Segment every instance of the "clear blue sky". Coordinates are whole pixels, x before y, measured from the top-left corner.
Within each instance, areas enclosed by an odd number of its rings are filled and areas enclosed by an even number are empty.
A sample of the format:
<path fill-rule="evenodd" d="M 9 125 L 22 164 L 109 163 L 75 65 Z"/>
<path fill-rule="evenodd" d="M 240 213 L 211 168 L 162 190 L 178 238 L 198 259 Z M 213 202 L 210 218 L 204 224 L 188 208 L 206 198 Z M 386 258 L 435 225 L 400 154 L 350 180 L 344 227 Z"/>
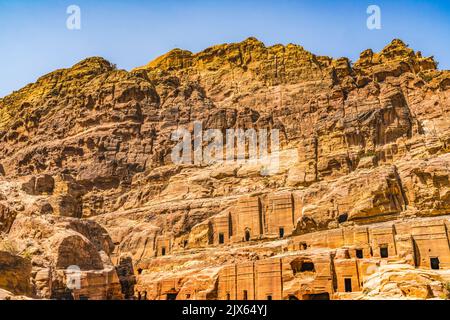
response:
<path fill-rule="evenodd" d="M 346 56 L 355 61 L 362 50 L 369 48 L 379 50 L 394 38 L 401 38 L 413 48 L 422 51 L 424 55 L 434 55 L 439 62 L 441 69 L 450 69 L 450 1 L 388 0 L 298 1 L 278 0 L 274 1 L 256 0 L 225 1 L 215 0 L 149 0 L 103 1 L 72 0 L 68 1 L 32 0 L 0 0 L 0 97 L 18 89 L 57 68 L 68 67 L 89 56 L 101 56 L 127 70 L 145 64 L 156 57 L 176 47 L 196 52 L 215 44 L 241 41 L 252 35 L 269 45 L 279 43 L 286 44 L 292 42 L 303 46 L 314 53 L 336 57 Z M 74 3 L 81 8 L 82 30 L 72 32 L 66 28 L 66 8 Z M 382 15 L 382 30 L 368 30 L 366 26 L 367 8 L 371 3 L 380 6 Z"/>

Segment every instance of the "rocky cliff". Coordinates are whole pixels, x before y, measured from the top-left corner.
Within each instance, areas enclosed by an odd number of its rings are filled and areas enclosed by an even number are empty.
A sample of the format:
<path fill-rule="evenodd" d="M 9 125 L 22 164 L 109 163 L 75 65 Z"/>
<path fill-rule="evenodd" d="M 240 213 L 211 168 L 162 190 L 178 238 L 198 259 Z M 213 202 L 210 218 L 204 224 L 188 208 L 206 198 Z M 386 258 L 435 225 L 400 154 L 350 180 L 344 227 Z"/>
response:
<path fill-rule="evenodd" d="M 432 57 L 423 57 L 400 40 L 394 40 L 380 52 L 364 51 L 357 62 L 314 55 L 296 44 L 268 46 L 251 37 L 241 43 L 218 45 L 195 54 L 177 49 L 131 72 L 116 69 L 112 63 L 98 57 L 86 59 L 70 68 L 57 70 L 0 100 L 0 287 L 10 295 L 62 299 L 287 299 L 415 297 L 420 298 L 447 298 L 450 288 L 450 170 L 450 72 L 439 70 Z M 174 164 L 170 155 L 175 144 L 170 135 L 179 128 L 192 129 L 194 121 L 200 121 L 205 129 L 231 129 L 280 130 L 280 170 L 274 175 L 261 175 L 261 167 L 247 162 L 186 164 Z M 81 286 L 67 287 L 75 265 Z"/>

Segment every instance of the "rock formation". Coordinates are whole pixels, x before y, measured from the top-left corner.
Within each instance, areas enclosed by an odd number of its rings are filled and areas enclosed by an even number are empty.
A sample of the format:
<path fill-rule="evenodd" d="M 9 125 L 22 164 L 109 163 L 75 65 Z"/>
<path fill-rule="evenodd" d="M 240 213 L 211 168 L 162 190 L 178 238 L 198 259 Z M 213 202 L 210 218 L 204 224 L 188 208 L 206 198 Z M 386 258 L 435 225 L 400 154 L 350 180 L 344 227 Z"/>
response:
<path fill-rule="evenodd" d="M 0 288 L 6 290 L 0 297 L 16 298 L 91 299 L 315 299 L 449 298 L 450 290 L 450 72 L 439 70 L 433 57 L 425 58 L 400 40 L 394 40 L 380 52 L 364 51 L 357 62 L 314 55 L 296 44 L 268 46 L 252 37 L 240 43 L 219 45 L 195 54 L 178 48 L 133 71 L 117 70 L 113 64 L 99 57 L 86 59 L 70 68 L 57 70 L 0 100 Z M 196 120 L 206 129 L 276 130 L 280 131 L 279 170 L 274 175 L 262 175 L 262 165 L 246 162 L 174 164 L 171 154 L 176 143 L 170 135 L 180 127 L 192 131 Z"/>

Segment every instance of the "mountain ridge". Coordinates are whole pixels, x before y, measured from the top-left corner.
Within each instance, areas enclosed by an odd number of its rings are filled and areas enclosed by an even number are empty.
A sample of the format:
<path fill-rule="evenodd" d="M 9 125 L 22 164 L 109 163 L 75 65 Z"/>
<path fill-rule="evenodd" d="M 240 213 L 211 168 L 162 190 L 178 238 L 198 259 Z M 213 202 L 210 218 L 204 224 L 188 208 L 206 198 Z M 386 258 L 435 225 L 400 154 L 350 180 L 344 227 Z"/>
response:
<path fill-rule="evenodd" d="M 0 101 L 0 263 L 8 267 L 0 273 L 0 286 L 14 295 L 38 298 L 145 299 L 243 299 L 245 290 L 249 299 L 312 299 L 316 297 L 337 299 L 404 298 L 436 298 L 448 295 L 450 208 L 450 71 L 438 70 L 433 57 L 425 58 L 397 38 L 378 53 L 366 49 L 354 64 L 348 59 L 317 56 L 296 45 L 267 46 L 253 37 L 240 43 L 217 45 L 195 54 L 180 50 L 172 51 L 133 71 L 120 70 L 102 57 L 85 58 L 71 68 L 55 70 Z M 261 165 L 248 162 L 175 164 L 170 156 L 176 143 L 171 134 L 182 127 L 189 131 L 197 120 L 206 129 L 278 130 L 280 139 L 279 170 L 272 176 L 261 175 Z M 65 284 L 72 271 L 69 266 L 80 266 L 83 288 L 69 290 Z"/>

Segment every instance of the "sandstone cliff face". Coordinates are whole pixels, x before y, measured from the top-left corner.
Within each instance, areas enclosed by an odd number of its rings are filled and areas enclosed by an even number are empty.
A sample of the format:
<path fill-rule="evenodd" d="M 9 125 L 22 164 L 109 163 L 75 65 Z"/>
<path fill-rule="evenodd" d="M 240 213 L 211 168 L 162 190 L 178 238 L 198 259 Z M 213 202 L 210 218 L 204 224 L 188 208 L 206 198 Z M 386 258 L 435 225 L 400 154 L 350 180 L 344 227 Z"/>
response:
<path fill-rule="evenodd" d="M 267 47 L 256 39 L 250 38 L 240 43 L 215 46 L 196 54 L 176 49 L 144 66 L 128 72 L 121 70 L 102 58 L 89 58 L 68 69 L 58 70 L 0 100 L 0 228 L 4 241 L 18 246 L 17 253 L 32 260 L 30 291 L 38 298 L 66 298 L 66 268 L 76 264 L 83 274 L 83 291 L 68 293 L 76 298 L 209 299 L 243 299 L 244 290 L 248 299 L 285 299 L 378 297 L 389 291 L 398 296 L 398 290 L 378 289 L 379 282 L 365 278 L 367 265 L 383 265 L 389 261 L 379 251 L 389 247 L 395 263 L 402 265 L 399 272 L 420 277 L 419 282 L 441 288 L 424 295 L 420 289 L 410 289 L 423 298 L 446 296 L 446 275 L 424 275 L 410 271 L 407 266 L 430 268 L 431 259 L 438 259 L 443 269 L 450 253 L 448 242 L 448 223 L 428 224 L 414 229 L 383 227 L 386 222 L 425 221 L 450 214 L 450 124 L 450 71 L 439 71 L 433 58 L 424 58 L 401 41 L 395 40 L 378 53 L 366 49 L 354 64 L 345 58 L 335 59 L 315 55 L 294 44 Z M 171 161 L 171 133 L 182 126 L 192 130 L 193 121 L 201 121 L 204 129 L 279 129 L 281 145 L 279 173 L 272 176 L 261 176 L 260 167 L 246 163 L 223 164 L 177 165 Z M 340 232 L 373 224 L 378 231 L 351 232 L 352 236 L 331 242 Z M 256 283 L 271 283 L 263 293 L 246 284 L 245 274 L 253 276 Z M 263 277 L 264 269 L 274 273 L 270 281 Z M 437 246 L 433 255 L 422 253 Z M 405 280 L 398 276 L 399 288 Z M 366 262 L 358 260 L 361 251 Z"/>
<path fill-rule="evenodd" d="M 29 281 L 30 277 L 31 269 L 31 265 L 29 261 L 19 256 L 7 251 L 0 251 L 0 287 L 8 290 L 17 295 L 30 295 L 31 293 Z"/>
<path fill-rule="evenodd" d="M 48 196 L 30 195 L 21 189 L 29 191 L 30 181 L 23 182 L 22 186 L 16 182 L 12 183 L 0 178 L 6 201 L 15 203 L 15 211 L 10 210 L 6 217 L 13 221 L 10 228 L 1 234 L 0 243 L 0 271 L 1 287 L 16 295 L 24 295 L 35 298 L 58 299 L 88 298 L 93 299 L 121 299 L 122 295 L 118 276 L 110 258 L 114 245 L 106 230 L 96 223 L 92 221 L 60 216 L 54 213 L 51 206 L 47 200 Z"/>

